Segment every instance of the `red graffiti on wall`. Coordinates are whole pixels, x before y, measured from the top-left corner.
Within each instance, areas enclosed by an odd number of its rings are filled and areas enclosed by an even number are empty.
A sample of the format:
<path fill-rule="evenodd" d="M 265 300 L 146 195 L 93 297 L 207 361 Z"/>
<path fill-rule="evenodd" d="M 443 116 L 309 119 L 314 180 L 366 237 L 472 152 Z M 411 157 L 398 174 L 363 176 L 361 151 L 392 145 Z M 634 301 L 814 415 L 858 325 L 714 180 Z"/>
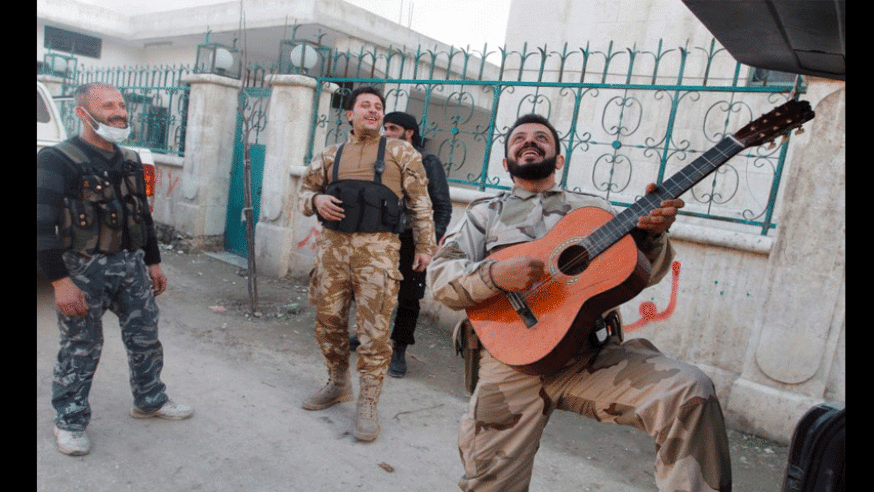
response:
<path fill-rule="evenodd" d="M 167 172 L 167 191 L 166 196 L 171 197 L 175 188 L 178 184 L 180 179 L 177 175 L 174 179 L 174 177 L 171 172 Z M 164 176 L 163 169 L 156 166 L 155 172 L 156 176 L 156 182 L 159 187 L 164 185 Z"/>
<path fill-rule="evenodd" d="M 168 182 L 169 180 L 167 187 L 167 197 L 172 196 L 173 192 L 173 191 L 178 184 L 180 179 L 177 175 L 174 180 L 172 173 L 168 173 Z"/>
<path fill-rule="evenodd" d="M 320 232 L 316 227 L 312 227 L 308 235 L 301 241 L 297 243 L 297 249 L 303 249 L 312 237 L 313 241 L 311 247 L 312 251 L 316 249 L 316 240 L 320 234 Z"/>
<path fill-rule="evenodd" d="M 623 330 L 626 332 L 634 331 L 654 321 L 661 321 L 670 318 L 673 313 L 676 306 L 679 276 L 681 265 L 679 261 L 672 262 L 672 287 L 670 300 L 668 305 L 665 310 L 661 312 L 657 312 L 657 308 L 654 303 L 648 301 L 640 304 L 639 309 L 641 317 L 638 321 L 632 324 L 623 326 Z"/>

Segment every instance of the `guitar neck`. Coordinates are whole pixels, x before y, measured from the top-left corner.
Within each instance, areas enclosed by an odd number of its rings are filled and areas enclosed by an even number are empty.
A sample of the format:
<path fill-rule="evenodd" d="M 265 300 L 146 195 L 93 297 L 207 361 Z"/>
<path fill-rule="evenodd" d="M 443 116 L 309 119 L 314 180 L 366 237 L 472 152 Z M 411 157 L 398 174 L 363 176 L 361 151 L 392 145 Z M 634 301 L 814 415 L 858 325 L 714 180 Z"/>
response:
<path fill-rule="evenodd" d="M 746 147 L 736 139 L 730 136 L 725 138 L 713 147 L 666 181 L 653 193 L 648 194 L 618 214 L 611 220 L 593 232 L 583 243 L 592 258 L 598 255 L 632 231 L 636 225 L 639 218 L 644 216 L 654 209 L 659 208 L 661 202 L 677 198 Z"/>

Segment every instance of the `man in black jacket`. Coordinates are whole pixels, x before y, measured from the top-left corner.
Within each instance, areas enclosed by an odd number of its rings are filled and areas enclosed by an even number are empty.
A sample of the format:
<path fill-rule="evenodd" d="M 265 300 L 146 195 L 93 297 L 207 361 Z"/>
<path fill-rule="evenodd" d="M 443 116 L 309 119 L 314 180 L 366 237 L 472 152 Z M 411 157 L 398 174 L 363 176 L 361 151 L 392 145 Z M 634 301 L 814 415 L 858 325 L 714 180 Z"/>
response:
<path fill-rule="evenodd" d="M 81 134 L 40 151 L 37 156 L 37 263 L 43 275 L 53 286 L 60 331 L 60 347 L 54 371 L 52 402 L 56 412 L 54 431 L 59 451 L 72 456 L 89 453 L 90 443 L 85 431 L 92 415 L 88 397 L 103 345 L 102 317 L 108 308 L 117 315 L 129 359 L 130 379 L 134 402 L 131 415 L 136 418 L 159 417 L 174 420 L 189 418 L 193 413 L 192 407 L 170 401 L 160 375 L 163 365 L 163 349 L 158 337 L 158 308 L 154 298 L 165 290 L 167 280 L 161 268 L 157 238 L 145 193 L 142 163 L 136 153 L 118 146 L 129 134 L 127 107 L 123 95 L 114 87 L 99 82 L 80 86 L 75 92 L 76 114 L 83 122 Z"/>
<path fill-rule="evenodd" d="M 401 282 L 396 315 L 391 338 L 394 344 L 392 360 L 387 374 L 399 378 L 404 376 L 407 370 L 405 355 L 406 347 L 415 343 L 414 333 L 420 310 L 420 300 L 425 295 L 426 273 L 412 270 L 412 263 L 414 248 L 412 232 L 408 227 L 405 232 L 401 233 L 400 270 L 404 278 Z M 433 214 L 437 243 L 439 243 L 449 224 L 452 212 L 452 205 L 449 194 L 449 189 L 443 166 L 438 157 L 425 151 L 422 146 L 418 123 L 412 115 L 402 112 L 393 112 L 385 115 L 384 120 L 385 137 L 404 139 L 411 143 L 420 154 L 429 181 L 428 192 L 432 202 Z"/>

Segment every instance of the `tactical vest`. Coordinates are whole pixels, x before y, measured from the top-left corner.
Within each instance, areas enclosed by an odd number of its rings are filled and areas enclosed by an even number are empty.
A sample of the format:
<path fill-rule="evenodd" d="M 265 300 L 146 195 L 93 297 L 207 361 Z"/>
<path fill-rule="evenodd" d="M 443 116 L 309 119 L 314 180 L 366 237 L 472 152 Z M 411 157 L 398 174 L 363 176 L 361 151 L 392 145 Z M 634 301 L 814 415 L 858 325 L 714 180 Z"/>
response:
<path fill-rule="evenodd" d="M 70 142 L 64 141 L 55 146 L 75 167 L 78 176 L 66 192 L 59 236 L 62 248 L 91 255 L 97 253 L 110 254 L 122 250 L 126 227 L 128 240 L 127 250 L 134 251 L 145 247 L 147 240 L 146 226 L 144 222 L 148 208 L 144 175 L 137 154 L 132 150 L 121 148 L 123 156 L 121 179 L 117 190 L 111 181 L 108 171 L 100 171 L 90 165 L 90 161 L 83 151 Z"/>
<path fill-rule="evenodd" d="M 345 218 L 339 221 L 328 221 L 319 216 L 320 220 L 325 228 L 342 232 L 388 232 L 399 233 L 403 231 L 406 221 L 404 200 L 400 198 L 389 188 L 381 183 L 381 176 L 385 169 L 384 159 L 386 143 L 386 137 L 381 137 L 376 161 L 374 165 L 374 182 L 359 180 L 339 180 L 339 166 L 344 144 L 338 148 L 334 160 L 332 180 L 324 192 L 341 200 Z"/>

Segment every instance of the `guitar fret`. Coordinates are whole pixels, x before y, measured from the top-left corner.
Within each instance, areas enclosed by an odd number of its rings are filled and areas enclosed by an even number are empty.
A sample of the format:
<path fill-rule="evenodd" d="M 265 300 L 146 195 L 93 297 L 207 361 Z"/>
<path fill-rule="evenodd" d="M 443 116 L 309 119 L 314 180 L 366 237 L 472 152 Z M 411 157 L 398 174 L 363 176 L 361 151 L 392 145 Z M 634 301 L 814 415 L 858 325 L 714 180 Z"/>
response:
<path fill-rule="evenodd" d="M 636 226 L 637 220 L 659 206 L 662 201 L 677 198 L 715 170 L 722 164 L 742 150 L 744 146 L 733 137 L 729 136 L 725 138 L 714 147 L 703 154 L 676 174 L 664 182 L 655 193 L 646 195 L 636 202 L 628 207 L 596 230 L 580 244 L 586 248 L 592 258 L 598 255 L 625 236 Z"/>

